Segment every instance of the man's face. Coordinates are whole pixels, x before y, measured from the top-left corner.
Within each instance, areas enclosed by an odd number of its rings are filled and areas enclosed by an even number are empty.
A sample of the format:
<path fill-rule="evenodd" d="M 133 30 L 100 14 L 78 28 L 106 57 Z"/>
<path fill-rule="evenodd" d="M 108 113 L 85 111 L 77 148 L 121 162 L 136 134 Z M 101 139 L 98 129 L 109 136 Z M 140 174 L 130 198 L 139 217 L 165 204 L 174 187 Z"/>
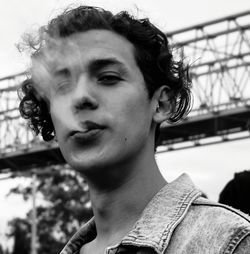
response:
<path fill-rule="evenodd" d="M 64 41 L 57 52 L 50 77 L 50 85 L 45 92 L 49 98 L 51 115 L 60 148 L 66 160 L 72 167 L 81 171 L 118 166 L 131 162 L 142 155 L 149 148 L 153 150 L 153 139 L 154 133 L 152 119 L 154 108 L 153 101 L 149 100 L 142 74 L 135 61 L 133 45 L 126 39 L 113 32 L 104 30 L 92 30 L 82 33 L 78 33 Z"/>

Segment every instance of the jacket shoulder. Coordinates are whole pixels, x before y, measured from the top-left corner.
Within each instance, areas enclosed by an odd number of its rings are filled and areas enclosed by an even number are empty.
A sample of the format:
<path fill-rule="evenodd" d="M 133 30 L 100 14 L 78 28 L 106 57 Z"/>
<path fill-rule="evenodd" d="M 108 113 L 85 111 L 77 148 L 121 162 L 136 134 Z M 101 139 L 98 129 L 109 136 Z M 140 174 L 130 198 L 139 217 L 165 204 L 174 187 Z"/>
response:
<path fill-rule="evenodd" d="M 224 249 L 224 253 L 236 253 L 234 252 L 239 246 L 241 249 L 241 243 L 245 238 L 249 239 L 250 235 L 250 216 L 244 213 L 239 210 L 229 206 L 222 204 L 203 198 L 198 198 L 193 202 L 192 206 L 195 211 L 196 209 L 196 214 L 198 214 L 198 218 L 201 219 L 208 218 L 207 223 L 211 223 L 210 229 L 215 233 L 218 232 L 219 238 L 224 239 L 224 244 L 222 248 Z"/>
<path fill-rule="evenodd" d="M 244 239 L 248 238 L 250 234 L 250 217 L 243 213 L 235 209 L 203 198 L 197 198 L 191 205 L 182 221 L 176 228 L 173 234 L 172 243 L 170 240 L 170 245 L 168 249 L 165 253 L 191 253 L 195 254 L 206 253 L 216 253 L 233 254 L 238 247 L 242 250 L 243 246 L 241 243 Z"/>
<path fill-rule="evenodd" d="M 212 211 L 212 213 L 216 213 L 216 215 L 225 216 L 226 218 L 231 217 L 232 219 L 236 219 L 238 221 L 242 223 L 246 223 L 246 225 L 249 225 L 250 223 L 250 216 L 244 213 L 239 210 L 227 205 L 222 204 L 217 202 L 212 201 L 202 197 L 198 197 L 192 204 L 192 206 L 196 207 L 194 206 L 200 207 L 200 209 L 206 209 L 208 213 L 209 212 Z"/>

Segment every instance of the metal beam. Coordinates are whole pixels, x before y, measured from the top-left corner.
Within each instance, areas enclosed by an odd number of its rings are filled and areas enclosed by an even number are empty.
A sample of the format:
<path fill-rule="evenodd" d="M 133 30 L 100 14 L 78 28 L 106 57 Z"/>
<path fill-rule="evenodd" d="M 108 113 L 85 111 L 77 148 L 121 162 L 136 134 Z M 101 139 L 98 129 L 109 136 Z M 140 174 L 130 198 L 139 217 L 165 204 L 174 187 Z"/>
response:
<path fill-rule="evenodd" d="M 222 18 L 214 19 L 214 20 L 201 23 L 191 26 L 190 26 L 176 30 L 172 31 L 167 33 L 167 36 L 171 37 L 174 35 L 187 32 L 187 31 L 200 29 L 204 27 L 217 24 L 222 22 L 234 20 L 241 17 L 245 16 L 250 15 L 250 10 L 246 10 L 248 11 L 241 12 L 237 14 L 229 15 Z"/>
<path fill-rule="evenodd" d="M 180 147 L 187 142 L 193 146 L 203 145 L 202 140 L 206 140 L 212 138 L 219 138 L 219 142 L 227 142 L 229 136 L 244 132 L 247 128 L 247 124 L 250 117 L 249 109 L 250 101 L 250 88 L 249 84 L 250 74 L 249 65 L 250 67 L 250 22 L 248 18 L 250 15 L 250 10 L 248 11 L 188 27 L 167 34 L 174 45 L 185 45 L 185 49 L 190 60 L 195 64 L 191 65 L 190 72 L 193 79 L 194 108 L 190 113 L 187 119 L 179 123 L 173 125 L 163 124 L 160 139 L 160 145 L 166 147 Z M 27 72 L 23 72 L 16 75 L 11 75 L 0 79 L 0 163 L 0 172 L 8 169 L 12 171 L 23 171 L 34 167 L 55 164 L 65 163 L 59 149 L 55 144 L 51 145 L 47 145 L 40 139 L 35 136 L 27 127 L 25 120 L 21 119 L 18 110 L 18 106 L 19 102 L 16 91 L 19 87 L 21 82 L 27 77 Z"/>

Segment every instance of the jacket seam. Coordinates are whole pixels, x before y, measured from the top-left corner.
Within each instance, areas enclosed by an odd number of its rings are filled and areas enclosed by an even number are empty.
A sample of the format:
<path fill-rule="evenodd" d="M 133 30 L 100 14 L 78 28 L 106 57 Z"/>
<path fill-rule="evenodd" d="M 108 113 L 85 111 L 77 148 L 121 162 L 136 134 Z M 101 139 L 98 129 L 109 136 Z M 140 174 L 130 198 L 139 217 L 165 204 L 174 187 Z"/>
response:
<path fill-rule="evenodd" d="M 236 248 L 241 242 L 243 239 L 249 235 L 250 235 L 250 230 L 249 230 L 245 228 L 240 230 L 229 240 L 229 243 L 227 247 L 223 253 L 224 254 L 233 254 Z"/>
<path fill-rule="evenodd" d="M 175 215 L 172 221 L 164 230 L 158 244 L 160 245 L 160 249 L 163 254 L 164 250 L 165 252 L 166 246 L 165 247 L 167 240 L 169 240 L 169 234 L 171 238 L 170 232 L 174 232 L 173 231 L 180 223 L 188 212 L 188 207 L 190 207 L 192 205 L 193 201 L 199 197 L 199 196 L 197 195 L 201 193 L 195 189 L 196 190 L 191 191 L 188 196 L 186 196 L 184 200 L 181 201 L 181 205 Z M 189 197 L 193 195 L 195 195 L 191 198 Z"/>
<path fill-rule="evenodd" d="M 192 205 L 197 206 L 211 206 L 221 208 L 223 208 L 231 212 L 236 214 L 237 215 L 238 215 L 245 220 L 249 222 L 250 222 L 250 218 L 249 218 L 243 214 L 241 213 L 243 212 L 238 211 L 235 209 L 229 206 L 221 204 L 217 203 L 219 204 L 207 203 L 192 203 Z"/>

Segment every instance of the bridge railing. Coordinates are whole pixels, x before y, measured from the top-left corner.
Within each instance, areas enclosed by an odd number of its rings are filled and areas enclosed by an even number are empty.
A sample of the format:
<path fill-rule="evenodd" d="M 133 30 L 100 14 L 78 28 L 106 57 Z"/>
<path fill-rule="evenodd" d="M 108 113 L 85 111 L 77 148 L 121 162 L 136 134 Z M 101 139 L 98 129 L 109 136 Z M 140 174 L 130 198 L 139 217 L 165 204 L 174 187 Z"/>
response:
<path fill-rule="evenodd" d="M 20 100 L 19 100 L 17 91 L 21 83 L 26 77 L 25 73 L 22 73 L 11 76 L 6 77 L 0 79 L 0 155 L 4 155 L 10 153 L 24 151 L 28 150 L 35 147 L 47 146 L 48 144 L 44 142 L 31 131 L 27 125 L 27 121 L 20 117 L 19 108 L 18 110 Z"/>
<path fill-rule="evenodd" d="M 250 100 L 250 11 L 245 12 L 220 19 L 196 25 L 191 27 L 168 33 L 171 42 L 182 54 L 182 48 L 184 48 L 184 54 L 187 61 L 191 64 L 190 69 L 190 73 L 193 83 L 193 88 L 192 88 L 194 100 L 193 109 L 190 113 L 189 118 L 204 115 L 215 112 L 228 111 L 243 107 L 249 108 Z M 8 77 L 0 78 L 0 156 L 7 153 L 12 153 L 29 150 L 38 147 L 46 147 L 50 145 L 34 135 L 29 129 L 25 120 L 21 118 L 18 110 L 19 100 L 17 94 L 17 90 L 20 84 L 26 77 L 25 72 Z"/>
<path fill-rule="evenodd" d="M 193 92 L 195 97 L 194 104 L 194 108 L 198 113 L 198 109 L 210 111 L 219 105 L 225 104 L 238 106 L 237 102 L 242 102 L 250 97 L 250 10 L 244 12 L 193 26 L 168 33 L 172 43 L 181 51 L 184 47 L 184 54 L 187 60 L 191 65 L 190 73 L 193 81 Z"/>

